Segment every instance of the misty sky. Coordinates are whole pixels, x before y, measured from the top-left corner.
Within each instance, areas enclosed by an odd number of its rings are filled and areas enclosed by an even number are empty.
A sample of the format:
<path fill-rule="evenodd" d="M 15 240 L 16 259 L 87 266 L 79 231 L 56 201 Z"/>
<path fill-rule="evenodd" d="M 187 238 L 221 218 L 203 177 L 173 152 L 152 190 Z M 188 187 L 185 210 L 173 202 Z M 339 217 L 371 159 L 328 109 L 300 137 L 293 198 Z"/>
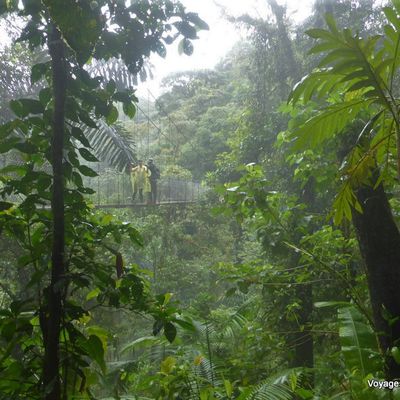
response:
<path fill-rule="evenodd" d="M 162 78 L 175 71 L 212 68 L 232 47 L 241 37 L 239 30 L 225 20 L 220 6 L 224 7 L 229 15 L 238 16 L 246 13 L 256 17 L 268 18 L 267 0 L 180 0 L 186 7 L 188 11 L 197 12 L 210 26 L 210 31 L 200 31 L 199 39 L 194 41 L 194 52 L 193 56 L 178 55 L 177 44 L 168 47 L 166 60 L 154 54 L 151 59 L 153 69 L 154 79 L 140 84 L 137 93 L 141 96 L 147 96 L 148 87 L 155 96 L 161 93 L 160 85 Z M 277 0 L 279 4 L 283 4 L 287 6 L 289 17 L 296 22 L 301 21 L 310 14 L 314 0 Z M 9 42 L 7 37 L 0 26 L 0 45 Z"/>
<path fill-rule="evenodd" d="M 239 40 L 241 35 L 238 29 L 225 20 L 222 15 L 221 9 L 218 5 L 225 7 L 228 14 L 236 16 L 246 13 L 255 16 L 268 17 L 268 9 L 266 0 L 180 0 L 190 11 L 196 12 L 210 25 L 210 30 L 199 33 L 199 39 L 194 41 L 194 54 L 190 57 L 183 55 L 179 55 L 176 46 L 168 46 L 167 58 L 163 59 L 155 55 L 150 59 L 154 66 L 153 73 L 155 77 L 154 80 L 139 84 L 138 95 L 145 96 L 148 87 L 156 96 L 160 93 L 160 83 L 162 78 L 175 71 L 211 68 L 231 49 L 235 42 Z M 278 4 L 287 4 L 288 13 L 292 20 L 297 22 L 302 20 L 310 14 L 313 0 L 278 0 Z"/>

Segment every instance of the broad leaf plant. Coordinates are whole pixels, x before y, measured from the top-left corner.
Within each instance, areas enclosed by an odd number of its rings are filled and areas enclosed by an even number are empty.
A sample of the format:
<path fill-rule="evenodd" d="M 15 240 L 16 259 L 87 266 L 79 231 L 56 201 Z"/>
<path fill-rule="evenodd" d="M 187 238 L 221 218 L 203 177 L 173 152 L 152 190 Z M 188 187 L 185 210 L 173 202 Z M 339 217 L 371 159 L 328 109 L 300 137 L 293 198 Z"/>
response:
<path fill-rule="evenodd" d="M 340 223 L 344 218 L 351 219 L 352 208 L 361 211 L 354 190 L 362 184 L 378 185 L 383 179 L 394 179 L 394 165 L 397 169 L 397 176 L 400 176 L 400 131 L 399 102 L 397 98 L 400 43 L 400 1 L 393 0 L 393 7 L 387 7 L 383 9 L 387 22 L 384 26 L 382 34 L 364 37 L 347 29 L 339 30 L 330 14 L 325 17 L 329 29 L 312 29 L 305 32 L 318 43 L 309 52 L 321 56 L 318 67 L 299 82 L 292 91 L 289 102 L 293 105 L 305 104 L 313 98 L 318 99 L 321 106 L 315 108 L 315 114 L 293 130 L 291 137 L 294 143 L 292 148 L 294 152 L 317 148 L 333 137 L 340 134 L 357 119 L 363 123 L 356 140 L 341 167 L 343 183 L 334 203 L 335 222 Z M 379 179 L 372 172 L 380 167 Z"/>
<path fill-rule="evenodd" d="M 0 0 L 0 16 L 18 15 L 23 25 L 18 41 L 27 43 L 31 49 L 48 52 L 48 61 L 32 65 L 31 84 L 40 82 L 43 86 L 36 98 L 13 99 L 9 105 L 16 117 L 0 126 L 0 154 L 12 151 L 21 162 L 8 165 L 0 171 L 0 235 L 18 243 L 20 252 L 15 268 L 24 269 L 26 278 L 20 295 L 0 311 L 0 393 L 8 398 L 53 399 L 70 398 L 74 394 L 87 398 L 94 398 L 91 389 L 95 370 L 100 374 L 105 371 L 104 355 L 106 343 L 99 330 L 86 328 L 84 321 L 90 318 L 90 308 L 104 306 L 123 307 L 134 312 L 151 314 L 155 320 L 153 332 L 157 334 L 163 330 L 168 340 L 173 341 L 176 334 L 176 309 L 166 303 L 162 297 L 153 298 L 141 273 L 135 265 L 123 266 L 124 260 L 118 250 L 122 241 L 129 239 L 135 244 L 141 245 L 140 235 L 131 223 L 122 223 L 108 215 L 101 215 L 84 198 L 93 191 L 84 185 L 82 176 L 94 177 L 97 173 L 81 162 L 82 158 L 91 162 L 96 160 L 86 134 L 88 129 L 97 130 L 118 120 L 118 103 L 128 117 L 134 118 L 137 99 L 132 88 L 117 87 L 115 80 L 105 75 L 88 73 L 88 64 L 94 61 L 120 60 L 133 75 L 140 71 L 146 58 L 154 51 L 165 58 L 167 45 L 180 38 L 182 51 L 190 55 L 193 50 L 192 40 L 197 38 L 197 31 L 208 27 L 195 13 L 189 13 L 178 1 L 64 0 Z M 42 167 L 51 164 L 51 172 Z"/>

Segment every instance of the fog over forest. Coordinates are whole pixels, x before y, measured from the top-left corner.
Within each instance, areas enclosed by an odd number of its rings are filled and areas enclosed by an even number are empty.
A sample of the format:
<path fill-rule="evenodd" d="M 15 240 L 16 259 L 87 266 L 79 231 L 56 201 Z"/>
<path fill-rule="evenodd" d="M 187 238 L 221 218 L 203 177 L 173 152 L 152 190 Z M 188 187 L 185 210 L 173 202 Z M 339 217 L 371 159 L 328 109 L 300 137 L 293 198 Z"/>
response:
<path fill-rule="evenodd" d="M 400 400 L 400 0 L 241 0 L 0 0 L 0 331 L 0 400 Z"/>

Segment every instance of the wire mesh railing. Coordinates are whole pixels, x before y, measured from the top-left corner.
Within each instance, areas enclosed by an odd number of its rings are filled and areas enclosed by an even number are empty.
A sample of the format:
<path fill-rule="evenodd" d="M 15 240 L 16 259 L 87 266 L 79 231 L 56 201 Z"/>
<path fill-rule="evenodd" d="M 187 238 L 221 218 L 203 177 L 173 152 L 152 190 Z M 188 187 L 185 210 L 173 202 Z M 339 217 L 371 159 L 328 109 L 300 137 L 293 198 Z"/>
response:
<path fill-rule="evenodd" d="M 123 173 L 110 169 L 104 169 L 97 177 L 85 179 L 85 185 L 95 190 L 94 194 L 87 197 L 98 207 L 106 206 L 109 207 L 114 206 L 119 207 L 143 204 L 152 204 L 150 192 L 143 194 L 142 198 L 138 195 L 133 200 L 133 191 L 130 174 Z M 193 203 L 199 201 L 205 196 L 206 188 L 199 182 L 195 182 L 187 179 L 165 176 L 156 181 L 157 190 L 156 194 L 155 204 L 182 203 Z"/>
<path fill-rule="evenodd" d="M 205 195 L 207 188 L 199 182 L 196 182 L 186 178 L 167 175 L 162 176 L 156 182 L 157 193 L 155 201 L 152 201 L 152 197 L 150 193 L 143 193 L 143 199 L 138 195 L 134 201 L 133 196 L 133 191 L 130 174 L 118 171 L 109 167 L 104 163 L 88 163 L 88 166 L 97 172 L 98 176 L 92 178 L 88 177 L 84 177 L 83 182 L 85 186 L 92 189 L 94 193 L 86 196 L 96 207 L 119 208 L 139 205 L 184 203 L 194 203 L 200 201 Z M 11 164 L 23 164 L 23 161 L 10 156 L 3 155 L 0 159 L 0 168 L 3 169 Z M 6 200 L 16 203 L 23 202 L 25 195 L 14 193 L 7 196 Z M 2 172 L 10 178 L 17 178 L 17 172 Z M 47 173 L 51 173 L 50 168 L 44 168 Z M 3 186 L 0 181 L 0 188 Z M 45 206 L 50 204 L 42 204 Z"/>

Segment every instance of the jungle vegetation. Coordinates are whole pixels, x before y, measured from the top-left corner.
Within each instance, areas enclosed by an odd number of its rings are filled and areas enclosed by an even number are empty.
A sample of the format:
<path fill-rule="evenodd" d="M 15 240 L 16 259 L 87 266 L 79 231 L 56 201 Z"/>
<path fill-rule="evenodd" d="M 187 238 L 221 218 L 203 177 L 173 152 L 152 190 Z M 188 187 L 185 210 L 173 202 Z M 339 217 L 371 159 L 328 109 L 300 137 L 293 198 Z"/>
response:
<path fill-rule="evenodd" d="M 295 25 L 277 0 L 267 0 L 269 19 L 225 16 L 248 34 L 213 69 L 178 72 L 164 79 L 162 95 L 150 100 L 138 99 L 134 89 L 151 74 L 150 53 L 165 57 L 170 43 L 179 42 L 178 50 L 190 56 L 195 50 L 199 31 L 209 29 L 206 21 L 176 1 L 0 0 L 0 22 L 13 41 L 0 49 L 0 347 L 0 399 L 199 400 L 400 399 L 400 270 L 399 194 L 400 162 L 399 70 L 400 66 L 400 1 L 350 0 L 316 0 L 310 17 Z M 161 177 L 178 177 L 201 182 L 203 190 L 196 203 L 146 207 L 96 208 L 95 198 L 105 175 L 126 174 L 126 166 L 144 155 L 153 157 L 161 165 Z M 148 141 L 144 151 L 139 144 Z"/>

